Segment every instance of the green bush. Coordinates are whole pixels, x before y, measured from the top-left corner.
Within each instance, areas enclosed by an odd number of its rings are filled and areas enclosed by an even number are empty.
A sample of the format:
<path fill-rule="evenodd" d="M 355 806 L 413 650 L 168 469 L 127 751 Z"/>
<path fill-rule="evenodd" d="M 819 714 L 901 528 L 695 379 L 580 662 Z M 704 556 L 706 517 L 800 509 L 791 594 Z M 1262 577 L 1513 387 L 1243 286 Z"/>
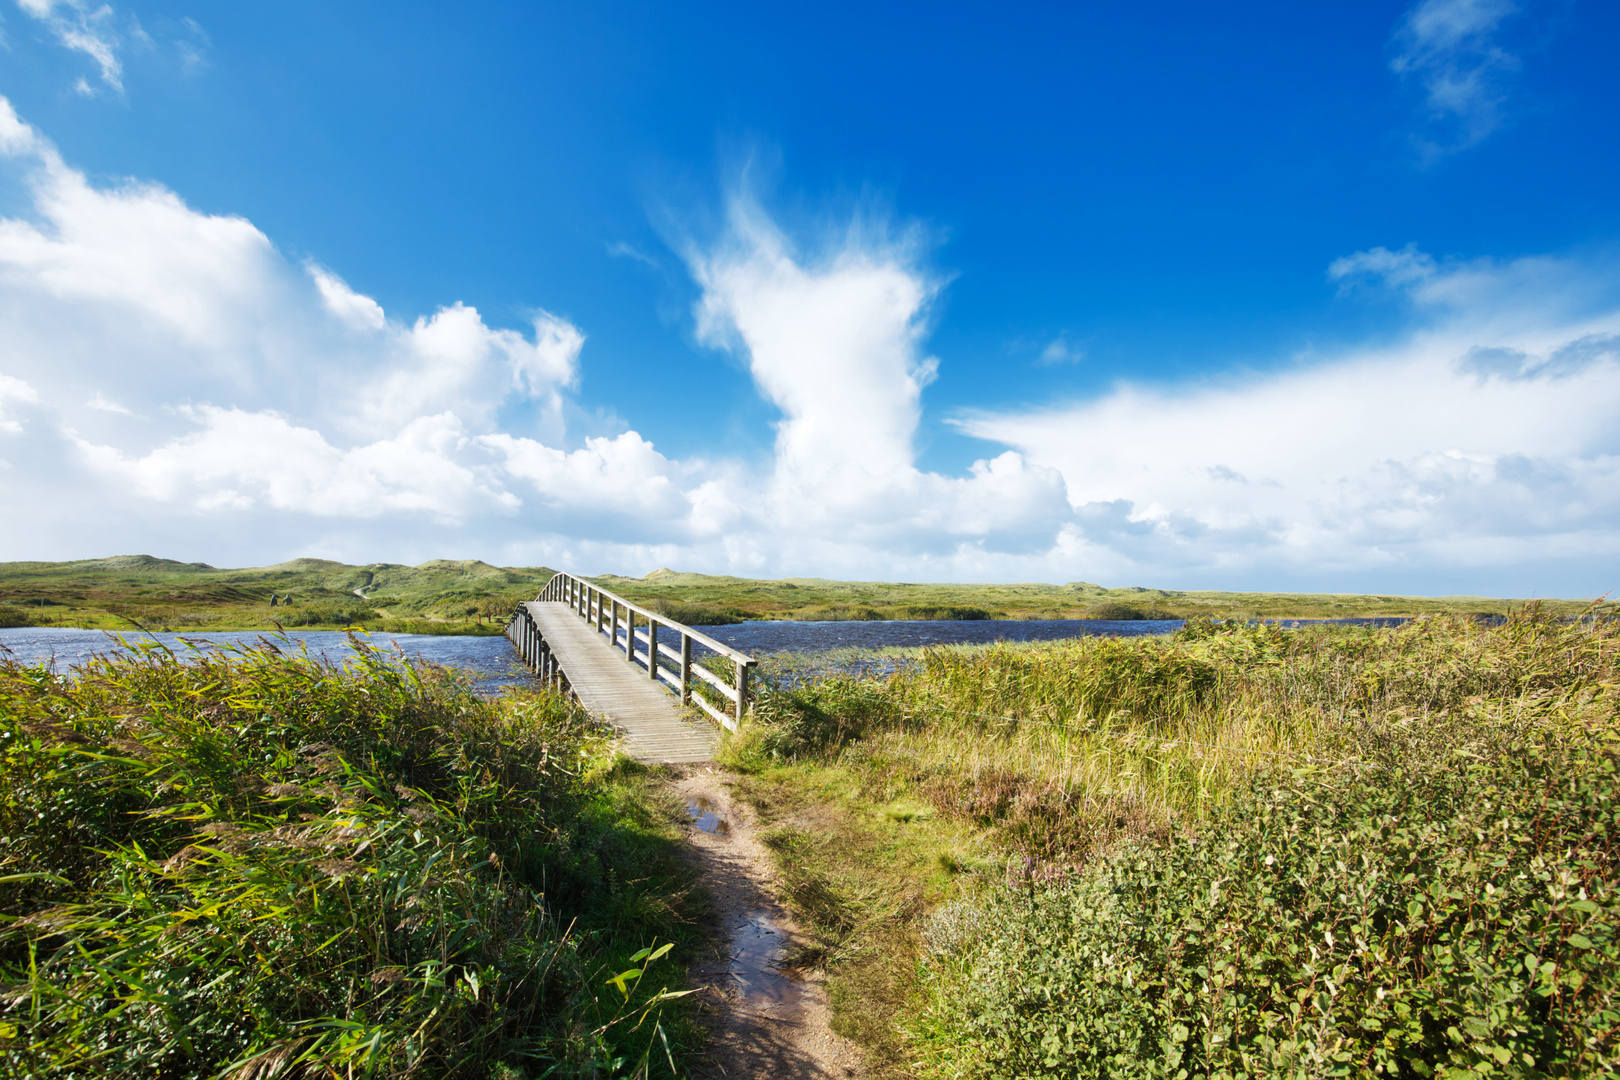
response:
<path fill-rule="evenodd" d="M 9 1075 L 52 1077 L 255 1075 L 484 1077 L 497 1067 L 602 1076 L 651 1046 L 657 1023 L 630 1030 L 660 992 L 631 978 L 626 996 L 604 988 L 603 974 L 622 971 L 647 934 L 674 929 L 675 918 L 639 885 L 655 873 L 646 842 L 582 775 L 599 744 L 576 706 L 549 692 L 495 703 L 474 697 L 450 676 L 399 664 L 356 640 L 360 655 L 343 670 L 274 647 L 177 655 L 141 644 L 132 658 L 95 660 L 63 678 L 40 668 L 0 662 L 0 1057 Z"/>
<path fill-rule="evenodd" d="M 665 599 L 654 599 L 643 604 L 646 608 L 675 622 L 691 626 L 731 625 L 743 622 L 750 618 L 747 614 L 736 609 L 707 603 L 691 603 Z"/>
<path fill-rule="evenodd" d="M 37 625 L 39 621 L 34 614 L 25 608 L 12 604 L 0 604 L 0 628 L 19 628 Z"/>
<path fill-rule="evenodd" d="M 373 622 L 381 618 L 377 611 L 368 606 L 332 604 L 309 604 L 277 608 L 273 618 L 285 627 L 324 626 L 347 626 L 358 623 Z"/>
<path fill-rule="evenodd" d="M 1131 846 L 1069 877 L 1029 864 L 1014 867 L 1011 884 L 971 918 L 976 933 L 939 942 L 945 984 L 935 1021 L 965 1039 L 959 1058 L 974 1075 L 1031 1077 L 1580 1076 L 1614 1073 L 1620 1063 L 1620 920 L 1614 879 L 1620 796 L 1615 735 L 1580 731 L 1554 739 L 1474 716 L 1419 729 L 1367 765 L 1345 773 L 1306 772 L 1255 783 L 1198 831 L 1161 846 Z"/>
<path fill-rule="evenodd" d="M 750 723 L 731 750 L 735 763 L 745 768 L 794 758 L 803 754 L 831 748 L 862 736 L 875 721 L 896 721 L 900 714 L 893 703 L 873 693 L 871 683 L 857 677 L 836 674 L 796 686 L 760 685 L 750 710 Z"/>
<path fill-rule="evenodd" d="M 1164 609 L 1152 608 L 1140 608 L 1121 602 L 1108 602 L 1088 608 L 1085 617 L 1089 619 L 1120 621 L 1171 620 L 1181 617 L 1175 613 Z"/>

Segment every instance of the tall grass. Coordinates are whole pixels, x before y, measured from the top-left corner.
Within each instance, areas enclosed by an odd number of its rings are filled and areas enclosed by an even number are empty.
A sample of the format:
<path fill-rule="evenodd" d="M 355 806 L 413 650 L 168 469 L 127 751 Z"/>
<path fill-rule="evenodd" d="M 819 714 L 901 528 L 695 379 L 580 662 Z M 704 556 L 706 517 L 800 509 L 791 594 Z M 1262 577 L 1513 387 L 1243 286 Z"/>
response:
<path fill-rule="evenodd" d="M 131 643 L 132 656 L 96 659 L 68 675 L 0 662 L 0 1057 L 12 1075 L 66 1077 L 145 1075 L 164 1077 L 602 1075 L 652 1067 L 654 1044 L 668 1041 L 655 1013 L 664 996 L 656 973 L 606 986 L 606 975 L 645 969 L 654 937 L 680 933 L 679 877 L 651 828 L 637 830 L 592 774 L 604 744 L 574 704 L 544 692 L 491 703 L 473 696 L 448 673 L 403 665 L 355 639 L 357 657 L 340 669 L 265 641 L 261 648 L 200 650 L 180 657 L 153 643 Z"/>
<path fill-rule="evenodd" d="M 762 769 L 797 760 L 885 801 L 919 797 L 1000 857 L 993 872 L 965 873 L 956 900 L 917 924 L 917 981 L 896 999 L 912 1065 L 939 1076 L 1581 1076 L 1620 1070 L 1620 892 L 1616 893 L 1615 776 L 1620 773 L 1620 620 L 1564 620 L 1530 609 L 1497 625 L 1446 617 L 1385 629 L 1192 624 L 1174 636 L 935 651 L 883 678 L 839 676 L 779 687 L 762 698 L 755 725 L 732 749 L 740 767 Z"/>
<path fill-rule="evenodd" d="M 1327 767 L 1362 759 L 1409 724 L 1483 699 L 1512 700 L 1514 710 L 1545 710 L 1549 701 L 1590 695 L 1615 664 L 1616 622 L 1558 620 L 1531 609 L 1497 625 L 1445 617 L 1421 619 L 1393 629 L 1195 622 L 1168 638 L 1088 638 L 1062 642 L 929 649 L 885 675 L 833 674 L 808 682 L 797 673 L 766 687 L 755 727 L 733 751 L 743 765 L 835 749 L 845 757 L 893 760 L 946 809 L 994 823 L 1033 815 L 1037 858 L 1079 858 L 1118 829 L 1163 833 L 1175 821 L 1194 821 L 1219 807 L 1256 772 L 1306 764 Z"/>

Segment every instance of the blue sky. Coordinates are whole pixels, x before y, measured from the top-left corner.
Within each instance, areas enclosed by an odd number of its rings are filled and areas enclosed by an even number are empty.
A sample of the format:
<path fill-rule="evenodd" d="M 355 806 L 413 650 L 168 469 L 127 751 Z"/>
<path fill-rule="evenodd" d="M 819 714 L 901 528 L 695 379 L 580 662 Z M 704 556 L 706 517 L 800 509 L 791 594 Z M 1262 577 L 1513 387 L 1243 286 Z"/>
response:
<path fill-rule="evenodd" d="M 0 558 L 72 558 L 138 550 L 225 565 L 316 555 L 359 561 L 463 557 L 639 574 L 660 565 L 720 572 L 941 580 L 1078 580 L 1187 587 L 1591 595 L 1620 586 L 1620 266 L 1614 5 L 1585 1 L 1429 0 L 1413 5 L 556 5 L 187 5 L 0 0 L 0 486 L 16 513 L 0 526 Z"/>

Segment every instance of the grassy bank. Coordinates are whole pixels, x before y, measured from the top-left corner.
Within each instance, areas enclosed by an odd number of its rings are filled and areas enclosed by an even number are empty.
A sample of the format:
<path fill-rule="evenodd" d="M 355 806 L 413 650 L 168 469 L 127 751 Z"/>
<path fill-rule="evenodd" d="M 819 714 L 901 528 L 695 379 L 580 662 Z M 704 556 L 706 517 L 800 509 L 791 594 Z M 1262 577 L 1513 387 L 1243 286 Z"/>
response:
<path fill-rule="evenodd" d="M 886 679 L 829 678 L 772 694 L 730 754 L 773 833 L 786 897 L 819 936 L 843 1030 L 867 1044 L 879 1075 L 1054 1076 L 1594 1075 L 1620 1065 L 1620 944 L 1614 895 L 1620 627 L 1614 620 L 1571 622 L 1531 610 L 1498 627 L 1438 617 L 1395 630 L 1277 629 L 1195 624 L 1172 639 L 1093 639 L 1064 644 L 931 650 L 920 663 Z"/>
<path fill-rule="evenodd" d="M 226 569 L 141 555 L 60 563 L 0 563 L 0 626 L 65 626 L 115 630 L 137 627 L 152 630 L 342 629 L 352 626 L 416 633 L 497 633 L 516 603 L 533 599 L 553 575 L 548 568 L 499 568 L 474 560 L 434 560 L 414 567 L 382 563 L 354 566 L 326 560 L 300 559 L 264 568 Z"/>
<path fill-rule="evenodd" d="M 299 559 L 269 567 L 231 570 L 140 555 L 96 560 L 0 564 L 0 627 L 40 625 L 119 630 L 339 629 L 352 626 L 412 633 L 496 633 L 516 603 L 533 599 L 554 573 L 545 567 L 504 568 L 473 561 L 432 560 L 415 567 L 381 563 L 357 566 L 316 559 Z M 658 570 L 641 578 L 606 575 L 593 579 L 606 588 L 687 625 L 715 625 L 754 619 L 829 621 L 957 619 L 1333 618 L 1435 614 L 1500 615 L 1522 608 L 1526 601 L 1468 596 L 1427 597 L 1179 591 L 1089 584 L 913 584 L 797 578 L 769 581 Z M 1585 601 L 1545 601 L 1542 609 L 1568 615 L 1582 609 Z"/>
<path fill-rule="evenodd" d="M 834 581 L 811 578 L 793 578 L 770 581 L 659 570 L 638 578 L 606 575 L 593 579 L 608 589 L 647 606 L 681 605 L 693 618 L 672 617 L 691 623 L 763 619 L 829 620 L 1018 618 L 1022 619 L 1273 618 L 1334 618 L 1436 614 L 1504 615 L 1525 605 L 1526 601 L 1473 596 L 1417 597 L 1378 595 L 1255 593 L 1168 590 L 1139 587 L 1109 588 L 1085 582 L 1062 584 L 920 584 Z M 1584 608 L 1586 601 L 1545 601 L 1542 609 L 1571 614 Z"/>
<path fill-rule="evenodd" d="M 670 1075 L 692 1037 L 681 1002 L 663 996 L 680 983 L 701 908 L 679 849 L 679 809 L 642 770 L 616 761 L 576 706 L 549 692 L 482 701 L 445 673 L 404 667 L 365 649 L 342 671 L 274 649 L 175 656 L 153 647 L 130 659 L 94 661 L 63 679 L 37 667 L 0 663 L 0 1070 L 19 1077 L 240 1076 L 488 1077 Z"/>

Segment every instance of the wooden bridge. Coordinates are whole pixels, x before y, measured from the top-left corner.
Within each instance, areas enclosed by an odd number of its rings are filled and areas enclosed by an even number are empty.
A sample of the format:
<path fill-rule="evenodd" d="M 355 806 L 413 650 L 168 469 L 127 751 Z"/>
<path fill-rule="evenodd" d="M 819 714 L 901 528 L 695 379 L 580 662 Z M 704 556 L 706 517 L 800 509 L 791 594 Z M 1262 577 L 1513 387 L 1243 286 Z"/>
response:
<path fill-rule="evenodd" d="M 573 694 L 587 711 L 603 717 L 622 732 L 630 757 L 649 762 L 698 762 L 712 759 L 720 731 L 685 706 L 694 707 L 734 732 L 746 711 L 755 659 L 693 629 L 645 609 L 572 574 L 557 573 L 535 601 L 520 605 L 505 630 L 525 662 L 547 682 Z M 729 679 L 692 660 L 694 643 L 731 662 Z"/>

